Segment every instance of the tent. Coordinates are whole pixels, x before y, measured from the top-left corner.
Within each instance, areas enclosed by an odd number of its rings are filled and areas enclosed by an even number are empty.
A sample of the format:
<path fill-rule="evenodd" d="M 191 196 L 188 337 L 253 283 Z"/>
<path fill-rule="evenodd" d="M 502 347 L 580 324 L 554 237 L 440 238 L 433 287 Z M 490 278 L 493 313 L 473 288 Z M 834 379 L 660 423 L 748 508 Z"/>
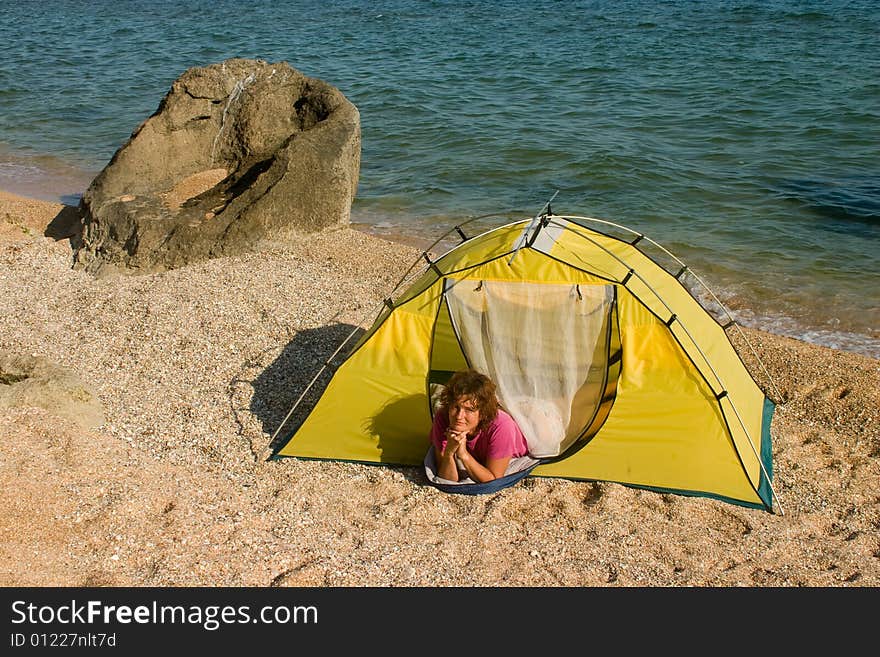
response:
<path fill-rule="evenodd" d="M 497 382 L 499 400 L 522 427 L 536 461 L 522 475 L 603 481 L 676 494 L 711 497 L 744 506 L 774 512 L 770 424 L 775 406 L 750 375 L 726 332 L 737 324 L 729 317 L 723 325 L 682 282 L 687 275 L 703 284 L 679 259 L 645 236 L 618 224 L 588 217 L 554 215 L 548 203 L 538 215 L 507 221 L 469 238 L 470 221 L 454 228 L 463 241 L 435 259 L 430 248 L 422 254 L 423 269 L 401 283 L 335 370 L 316 402 L 298 426 L 273 444 L 272 458 L 293 457 L 404 465 L 424 464 L 437 391 L 454 371 L 469 366 L 489 374 Z M 661 256 L 648 257 L 648 245 Z"/>

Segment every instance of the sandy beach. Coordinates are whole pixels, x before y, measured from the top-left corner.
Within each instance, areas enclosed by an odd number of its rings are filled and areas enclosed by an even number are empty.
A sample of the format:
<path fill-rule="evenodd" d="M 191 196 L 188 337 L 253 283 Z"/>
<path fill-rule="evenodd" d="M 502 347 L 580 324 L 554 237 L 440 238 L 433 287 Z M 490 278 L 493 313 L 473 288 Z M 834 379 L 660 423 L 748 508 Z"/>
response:
<path fill-rule="evenodd" d="M 743 329 L 755 352 L 744 351 L 744 361 L 777 405 L 772 430 L 776 489 L 785 515 L 738 507 L 715 500 L 654 493 L 613 484 L 530 477 L 514 487 L 486 496 L 450 496 L 426 484 L 421 469 L 287 459 L 267 462 L 269 438 L 301 390 L 354 325 L 373 318 L 387 292 L 419 254 L 415 248 L 349 229 L 323 233 L 293 249 L 210 261 L 159 274 L 98 279 L 73 268 L 68 225 L 77 217 L 75 208 L 0 193 L 0 353 L 41 356 L 76 373 L 94 389 L 104 409 L 105 423 L 93 428 L 38 407 L 0 408 L 0 497 L 0 584 L 6 586 L 357 586 L 872 587 L 880 584 L 880 361 L 758 331 Z"/>

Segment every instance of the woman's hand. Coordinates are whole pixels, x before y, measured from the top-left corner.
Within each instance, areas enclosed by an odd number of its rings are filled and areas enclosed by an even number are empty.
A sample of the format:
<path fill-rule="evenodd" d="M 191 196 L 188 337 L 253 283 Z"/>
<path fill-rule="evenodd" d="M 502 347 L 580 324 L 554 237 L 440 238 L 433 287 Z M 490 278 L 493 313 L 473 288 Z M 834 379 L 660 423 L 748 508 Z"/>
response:
<path fill-rule="evenodd" d="M 460 458 L 466 450 L 467 437 L 466 433 L 461 433 L 450 430 L 446 430 L 447 443 L 443 454 L 447 456 L 457 454 Z"/>

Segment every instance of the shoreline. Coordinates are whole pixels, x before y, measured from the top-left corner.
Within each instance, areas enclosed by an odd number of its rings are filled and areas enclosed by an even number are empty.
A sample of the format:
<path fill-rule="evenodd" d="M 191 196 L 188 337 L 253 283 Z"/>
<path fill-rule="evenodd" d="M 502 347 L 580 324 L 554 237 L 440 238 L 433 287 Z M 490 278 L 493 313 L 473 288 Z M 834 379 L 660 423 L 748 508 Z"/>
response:
<path fill-rule="evenodd" d="M 766 313 L 758 314 L 747 308 L 733 308 L 742 304 L 742 300 L 737 300 L 732 307 L 728 301 L 728 310 L 737 316 L 738 325 L 818 346 L 857 354 L 874 359 L 880 358 L 880 334 L 870 335 L 843 330 L 834 330 L 799 325 L 797 321 L 783 314 Z M 350 227 L 354 230 L 391 242 L 423 250 L 431 246 L 436 236 L 422 237 L 398 228 L 379 226 L 363 221 L 351 220 Z M 59 194 L 55 193 L 51 176 L 46 175 L 42 183 L 37 184 L 33 189 L 42 190 L 42 194 L 30 195 L 0 186 L 0 194 L 22 203 L 45 203 L 64 206 L 73 210 L 77 207 L 66 202 L 81 194 Z M 49 195 L 55 200 L 48 200 Z"/>
<path fill-rule="evenodd" d="M 157 274 L 97 280 L 70 267 L 71 248 L 61 229 L 49 238 L 45 230 L 68 206 L 0 192 L 0 313 L 0 351 L 39 355 L 72 370 L 93 386 L 104 408 L 105 423 L 93 430 L 37 407 L 0 408 L 0 482 L 5 513 L 0 524 L 0 583 L 9 586 L 786 586 L 880 586 L 880 360 L 751 329 L 743 329 L 763 367 L 744 351 L 743 360 L 778 405 L 773 421 L 774 482 L 785 515 L 775 515 L 710 499 L 657 493 L 609 483 L 530 477 L 514 487 L 486 496 L 449 496 L 427 485 L 419 468 L 293 459 L 265 461 L 269 437 L 319 365 L 351 327 L 381 305 L 383 295 L 419 254 L 416 249 L 352 229 L 326 233 L 288 250 L 217 259 Z"/>

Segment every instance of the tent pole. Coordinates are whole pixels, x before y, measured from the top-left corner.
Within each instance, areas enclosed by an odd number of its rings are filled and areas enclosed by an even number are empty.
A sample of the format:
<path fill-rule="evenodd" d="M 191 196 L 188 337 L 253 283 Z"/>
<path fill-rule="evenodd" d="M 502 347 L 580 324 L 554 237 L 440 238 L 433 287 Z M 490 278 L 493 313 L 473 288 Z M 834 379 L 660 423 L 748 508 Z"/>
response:
<path fill-rule="evenodd" d="M 342 349 L 363 326 L 358 325 L 345 339 L 321 367 L 305 388 L 299 397 L 294 403 L 284 418 L 270 438 L 270 445 L 274 443 L 275 438 L 288 421 L 305 396 L 309 391 L 330 363 L 339 353 Z"/>
<path fill-rule="evenodd" d="M 733 322 L 740 337 L 749 349 L 752 355 L 764 374 L 769 384 L 781 401 L 783 397 L 775 381 L 760 358 L 751 342 L 743 332 L 741 327 L 726 307 L 704 281 L 695 272 L 676 256 L 660 244 L 636 231 L 624 225 L 605 220 L 590 217 L 578 216 L 566 216 L 561 218 L 568 220 L 580 220 L 604 224 L 636 235 L 641 239 L 645 239 L 687 270 L 690 274 L 711 297 L 714 302 L 719 306 L 729 321 Z M 581 225 L 576 221 L 576 225 Z"/>
<path fill-rule="evenodd" d="M 784 515 L 782 505 L 755 445 L 750 433 L 732 400 L 731 406 L 763 473 L 767 480 L 772 496 L 776 501 L 779 507 L 780 515 Z M 719 386 L 722 390 L 726 390 L 726 386 L 708 358 L 685 325 L 679 321 L 678 323 L 707 365 Z M 616 255 L 588 236 L 581 234 L 562 224 L 557 224 L 565 230 L 570 230 L 603 251 L 622 266 L 627 268 L 627 264 Z M 634 274 L 641 282 L 660 302 L 670 313 L 672 310 L 663 298 L 639 273 L 629 269 L 630 273 Z M 662 249 L 681 264 L 685 264 L 676 257 L 651 240 L 657 246 Z M 708 290 L 708 288 L 702 280 L 695 276 L 700 283 Z M 569 217 L 559 217 L 564 220 Z M 672 319 L 676 319 L 674 313 Z"/>
<path fill-rule="evenodd" d="M 527 243 L 529 236 L 539 220 L 550 207 L 551 203 L 559 193 L 559 190 L 558 189 L 544 205 L 538 213 L 534 216 L 529 224 L 526 228 L 519 242 L 509 260 L 507 265 L 512 265 L 513 261 L 521 248 Z"/>

